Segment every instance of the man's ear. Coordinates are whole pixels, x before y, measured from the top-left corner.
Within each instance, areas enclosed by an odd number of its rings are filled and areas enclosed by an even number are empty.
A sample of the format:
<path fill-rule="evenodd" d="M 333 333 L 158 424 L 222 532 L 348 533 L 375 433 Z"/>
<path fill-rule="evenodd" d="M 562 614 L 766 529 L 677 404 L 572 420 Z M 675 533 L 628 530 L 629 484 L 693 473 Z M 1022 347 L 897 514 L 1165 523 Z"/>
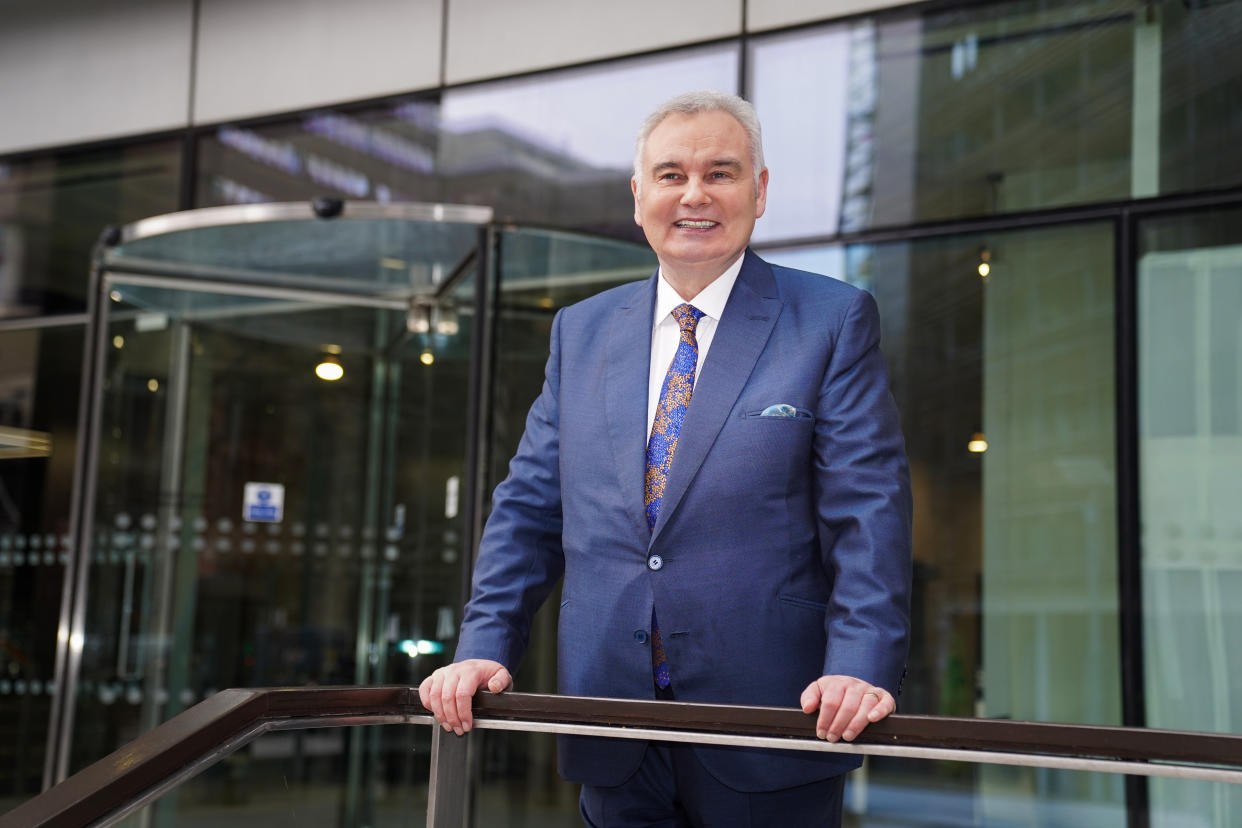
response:
<path fill-rule="evenodd" d="M 762 216 L 766 207 L 766 199 L 769 176 L 768 168 L 764 167 L 759 176 L 756 195 L 756 219 Z"/>
<path fill-rule="evenodd" d="M 631 188 L 634 200 L 634 219 L 637 226 L 642 227 L 641 211 L 639 201 L 639 186 L 637 177 L 631 177 Z"/>

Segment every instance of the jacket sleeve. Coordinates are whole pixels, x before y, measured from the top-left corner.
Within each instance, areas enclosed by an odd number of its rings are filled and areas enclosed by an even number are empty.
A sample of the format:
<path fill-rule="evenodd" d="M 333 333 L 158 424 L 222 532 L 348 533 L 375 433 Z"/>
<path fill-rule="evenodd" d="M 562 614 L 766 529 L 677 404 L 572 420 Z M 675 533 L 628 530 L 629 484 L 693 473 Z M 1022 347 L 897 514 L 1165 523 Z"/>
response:
<path fill-rule="evenodd" d="M 909 646 L 912 511 L 908 467 L 898 413 L 889 389 L 886 365 L 879 348 L 880 333 L 878 312 L 872 295 L 859 290 L 842 317 L 819 393 L 813 451 L 816 504 L 824 569 L 834 580 L 825 620 L 827 636 L 824 674 L 851 675 L 899 694 Z"/>
<path fill-rule="evenodd" d="M 562 520 L 559 457 L 558 412 L 560 336 L 562 312 L 558 312 L 552 327 L 551 343 L 542 392 L 530 409 L 523 434 L 505 480 L 494 490 L 492 510 L 482 536 L 472 582 L 472 596 L 465 609 L 455 659 L 480 658 L 498 661 L 514 672 L 526 651 L 533 616 L 564 572 L 564 560 L 561 542 Z"/>

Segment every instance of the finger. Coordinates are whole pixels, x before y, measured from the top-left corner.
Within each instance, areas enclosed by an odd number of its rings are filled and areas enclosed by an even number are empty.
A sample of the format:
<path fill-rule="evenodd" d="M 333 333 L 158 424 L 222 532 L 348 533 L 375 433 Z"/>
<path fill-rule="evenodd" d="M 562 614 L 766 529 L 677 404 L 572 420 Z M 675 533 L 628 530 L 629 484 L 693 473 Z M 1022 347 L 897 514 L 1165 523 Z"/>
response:
<path fill-rule="evenodd" d="M 457 708 L 456 697 L 457 686 L 460 680 L 459 676 L 453 671 L 446 671 L 439 696 L 442 712 L 439 718 L 445 730 L 457 731 L 460 727 L 461 723 Z"/>
<path fill-rule="evenodd" d="M 420 700 L 424 708 L 431 709 L 430 695 L 431 691 L 432 677 L 430 675 L 420 683 L 418 689 Z"/>
<path fill-rule="evenodd" d="M 440 699 L 440 693 L 442 689 L 443 677 L 442 672 L 437 670 L 420 685 L 420 696 L 423 700 L 424 705 L 430 709 L 434 719 L 438 722 L 442 721 L 442 705 Z"/>
<path fill-rule="evenodd" d="M 454 695 L 457 718 L 460 724 L 454 730 L 459 736 L 472 727 L 472 700 L 479 683 L 480 678 L 476 672 L 472 671 L 462 676 L 457 684 Z"/>
<path fill-rule="evenodd" d="M 803 712 L 809 714 L 814 712 L 819 708 L 821 697 L 821 690 L 818 682 L 812 682 L 803 692 L 800 698 L 800 702 Z"/>
<path fill-rule="evenodd" d="M 868 720 L 875 723 L 896 711 L 896 703 L 894 697 L 886 691 L 879 688 L 876 689 L 880 697 L 879 701 L 873 706 L 868 714 Z"/>
<path fill-rule="evenodd" d="M 506 668 L 502 667 L 494 673 L 488 682 L 488 688 L 491 693 L 500 693 L 509 688 L 512 684 L 512 677 Z"/>
<path fill-rule="evenodd" d="M 828 741 L 837 741 L 842 735 L 848 724 L 854 717 L 859 709 L 862 693 L 866 686 L 860 683 L 850 685 L 845 691 L 828 728 Z"/>
<path fill-rule="evenodd" d="M 842 702 L 845 694 L 845 688 L 838 684 L 833 684 L 822 695 L 819 714 L 817 721 L 817 737 L 835 742 L 839 735 L 839 731 L 833 732 L 830 727 Z"/>
<path fill-rule="evenodd" d="M 880 702 L 882 690 L 867 690 L 862 694 L 857 712 L 844 726 L 841 737 L 846 741 L 853 741 L 866 727 L 870 721 L 869 716 Z"/>

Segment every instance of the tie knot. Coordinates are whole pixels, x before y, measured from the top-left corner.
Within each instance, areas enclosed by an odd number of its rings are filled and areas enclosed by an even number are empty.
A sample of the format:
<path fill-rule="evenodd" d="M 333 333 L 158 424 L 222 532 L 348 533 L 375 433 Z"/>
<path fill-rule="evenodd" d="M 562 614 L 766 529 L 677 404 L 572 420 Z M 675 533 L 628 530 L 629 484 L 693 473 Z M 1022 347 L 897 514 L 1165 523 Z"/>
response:
<path fill-rule="evenodd" d="M 704 312 L 689 304 L 681 304 L 673 309 L 671 313 L 675 320 L 677 321 L 682 332 L 694 333 L 698 323 L 704 314 Z"/>

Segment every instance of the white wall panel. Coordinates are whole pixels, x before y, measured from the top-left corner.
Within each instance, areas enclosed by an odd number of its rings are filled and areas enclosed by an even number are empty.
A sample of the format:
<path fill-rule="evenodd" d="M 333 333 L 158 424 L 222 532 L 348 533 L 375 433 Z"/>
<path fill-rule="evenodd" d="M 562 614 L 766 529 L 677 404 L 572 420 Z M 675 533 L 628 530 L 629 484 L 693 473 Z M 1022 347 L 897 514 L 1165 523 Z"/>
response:
<path fill-rule="evenodd" d="M 0 0 L 0 153 L 180 127 L 187 124 L 192 5 L 190 0 L 113 0 L 105 4 L 92 0 L 62 0 L 53 4 Z"/>
<path fill-rule="evenodd" d="M 824 0 L 751 0 L 747 7 L 747 28 L 751 31 L 756 31 L 856 14 L 895 6 L 908 5 L 910 0 Z"/>
<path fill-rule="evenodd" d="M 529 0 L 501 2 L 494 0 L 450 0 L 445 81 L 451 84 L 685 44 L 741 33 L 741 0 L 683 0 L 673 3 L 662 0 Z M 670 83 L 670 89 L 686 88 L 689 78 Z"/>
<path fill-rule="evenodd" d="M 393 94 L 439 85 L 442 6 L 440 0 L 236 0 L 201 0 L 194 120 L 197 124 Z"/>

